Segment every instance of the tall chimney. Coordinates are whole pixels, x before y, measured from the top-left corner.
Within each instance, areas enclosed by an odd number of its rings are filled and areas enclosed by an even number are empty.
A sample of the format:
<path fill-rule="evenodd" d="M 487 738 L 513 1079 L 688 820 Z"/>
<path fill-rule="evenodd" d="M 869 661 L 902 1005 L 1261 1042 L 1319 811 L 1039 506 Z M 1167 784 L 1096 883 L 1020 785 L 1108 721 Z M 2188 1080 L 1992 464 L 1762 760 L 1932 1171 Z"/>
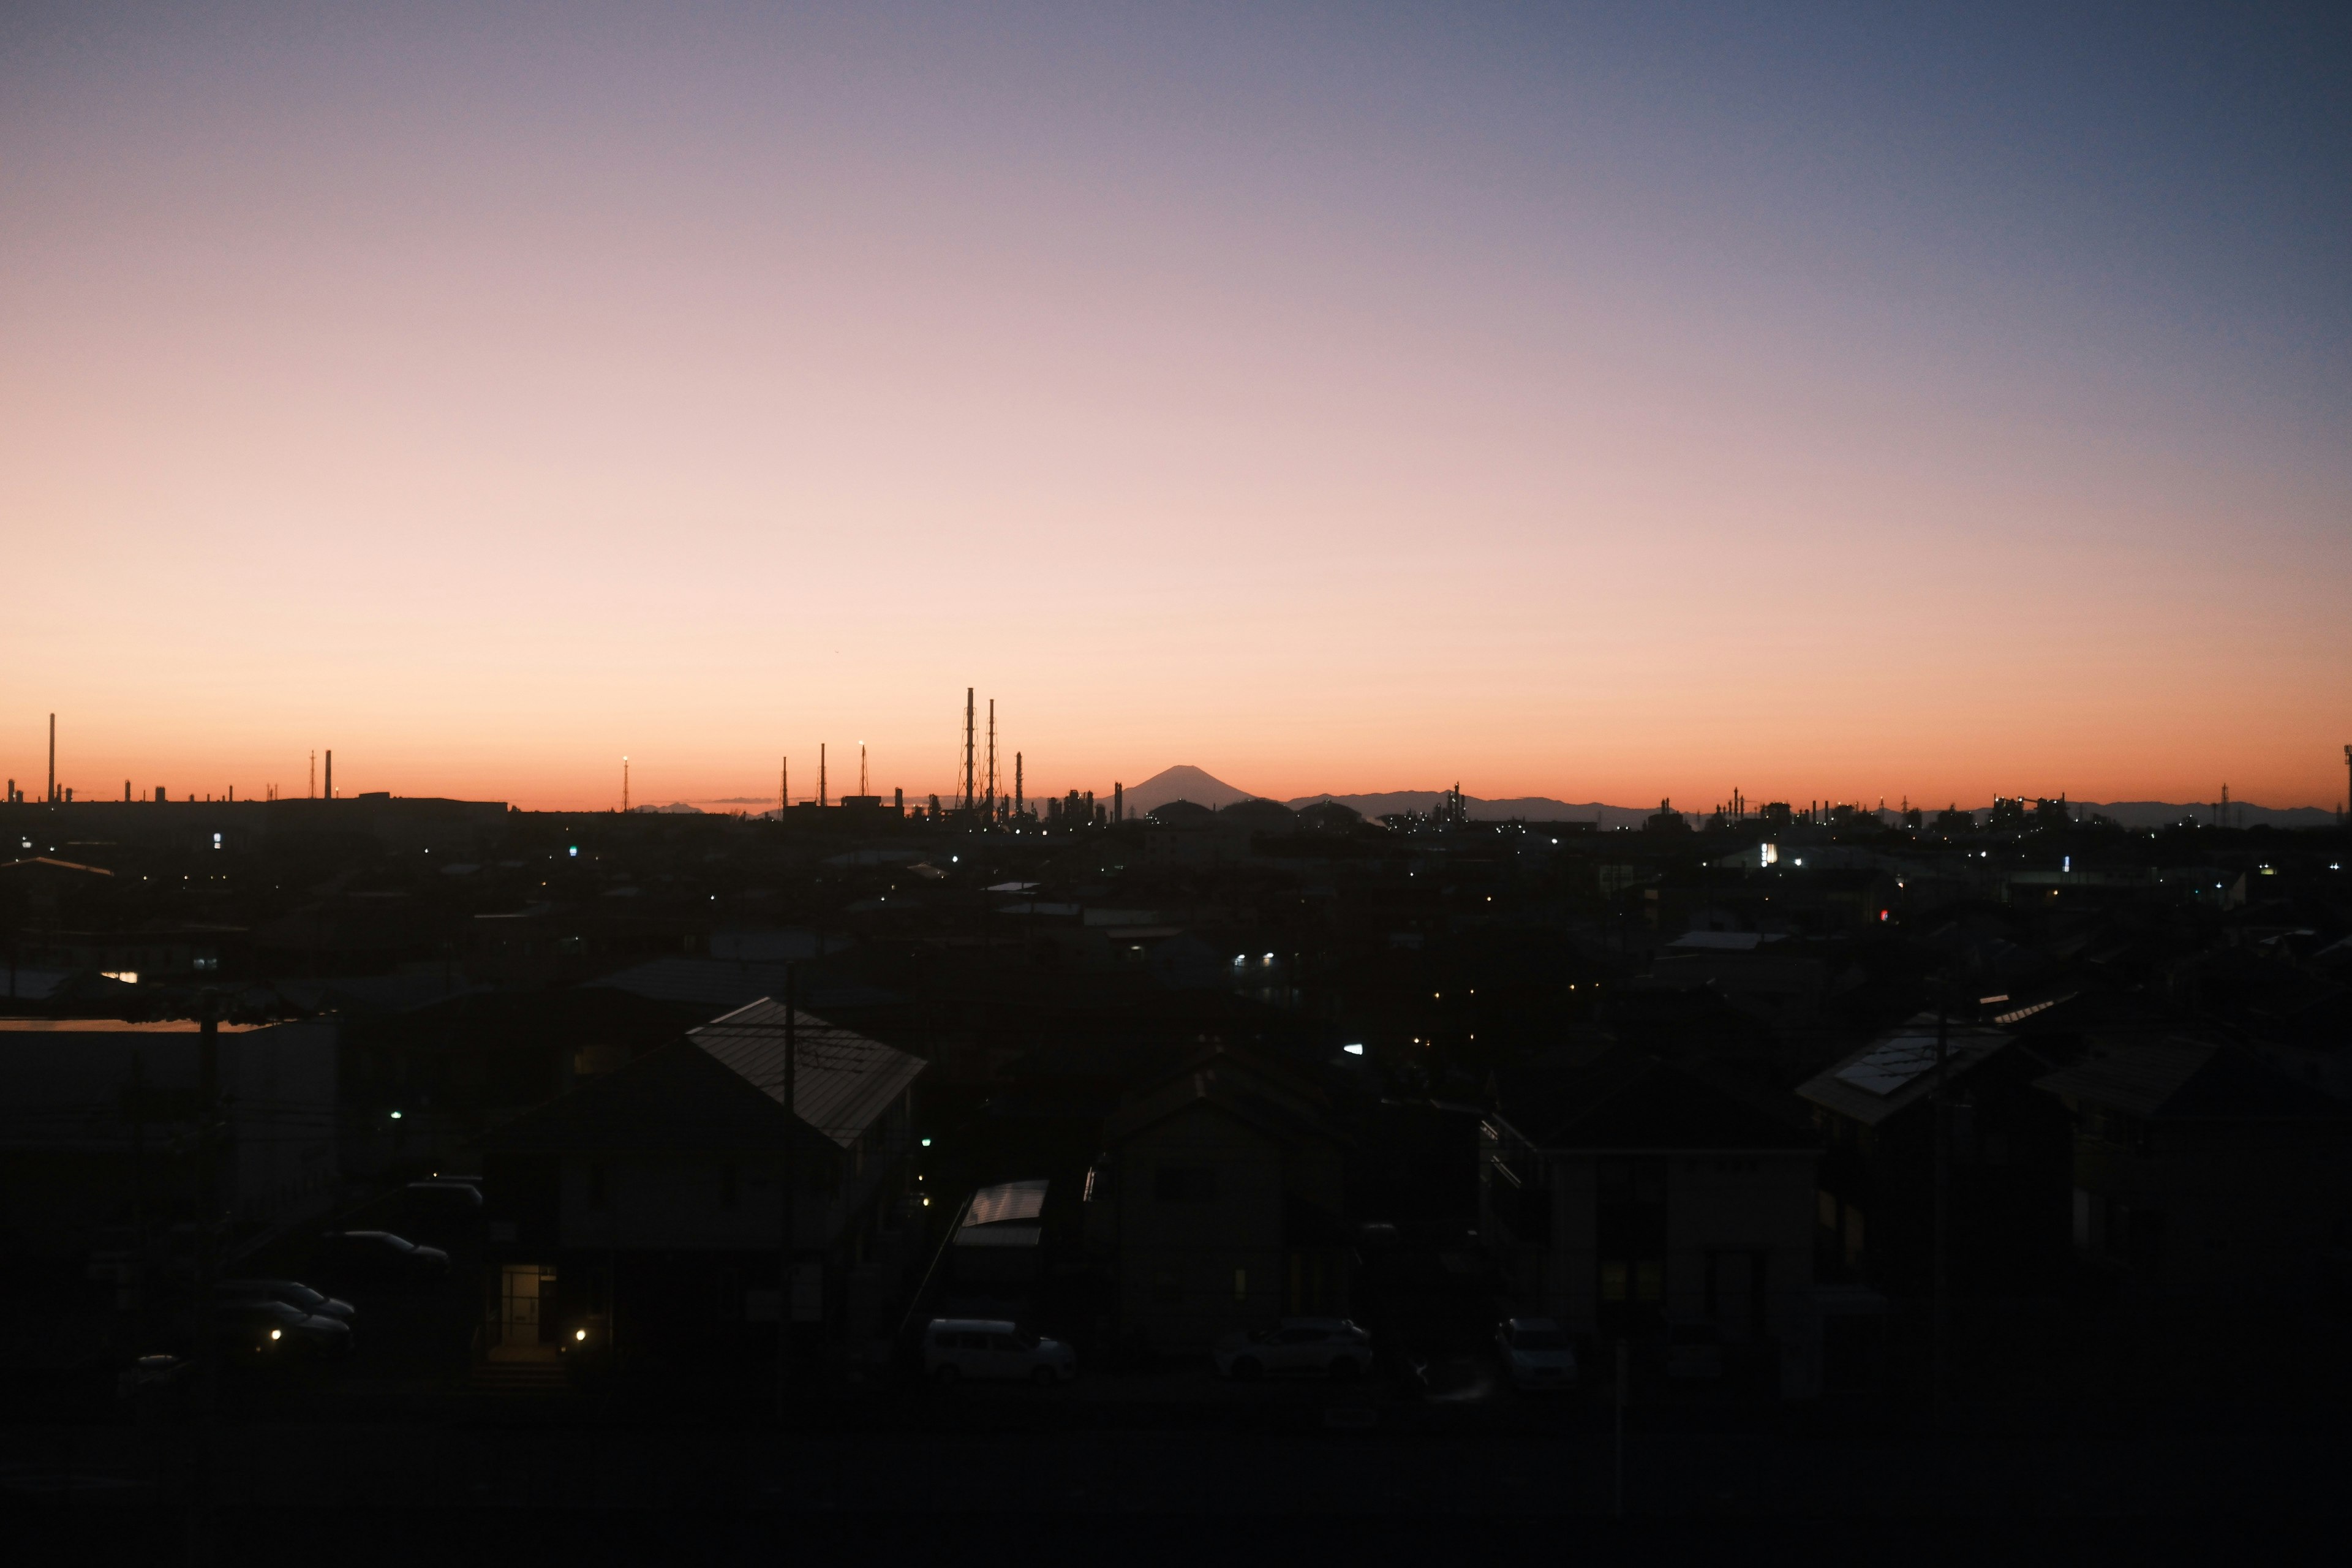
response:
<path fill-rule="evenodd" d="M 332 750 L 329 749 L 325 751 L 323 781 L 324 786 L 324 798 L 331 800 L 335 796 L 332 780 Z"/>
<path fill-rule="evenodd" d="M 47 802 L 54 803 L 57 798 L 56 768 L 56 715 L 52 711 L 48 717 L 48 750 Z"/>
<path fill-rule="evenodd" d="M 1114 823 L 1124 822 L 1123 798 L 1123 784 L 1115 782 L 1113 793 L 1113 819 Z"/>

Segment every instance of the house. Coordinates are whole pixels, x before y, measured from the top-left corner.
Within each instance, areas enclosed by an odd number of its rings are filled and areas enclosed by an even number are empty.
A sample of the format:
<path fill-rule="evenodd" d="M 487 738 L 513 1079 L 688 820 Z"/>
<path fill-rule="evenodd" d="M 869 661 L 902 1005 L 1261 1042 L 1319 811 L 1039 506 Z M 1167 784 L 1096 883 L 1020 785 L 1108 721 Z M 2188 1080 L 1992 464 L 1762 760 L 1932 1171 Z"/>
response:
<path fill-rule="evenodd" d="M 0 1019 L 0 1247 L 22 1287 L 1 1294 L 38 1319 L 37 1337 L 101 1333 L 158 1302 L 156 1288 L 193 1278 L 200 1205 L 206 1047 L 203 1026 L 194 1020 Z M 336 1026 L 332 1020 L 265 1026 L 219 1023 L 213 1037 L 215 1240 L 224 1256 L 235 1256 L 328 1210 L 335 1197 L 337 1157 Z"/>
<path fill-rule="evenodd" d="M 1285 1315 L 1334 1315 L 1348 1310 L 1352 1239 L 1344 1225 L 1345 1143 L 1314 1085 L 1274 1062 L 1222 1047 L 1201 1054 L 1131 1095 L 1105 1120 L 1104 1152 L 1086 1179 L 1084 1228 L 1089 1248 L 1111 1261 L 1117 1331 L 1124 1339 L 1160 1351 L 1199 1350 L 1232 1330 L 1267 1326 Z"/>
<path fill-rule="evenodd" d="M 789 1258 L 793 1338 L 866 1341 L 884 1334 L 920 1238 L 908 1234 L 913 1203 L 906 1194 L 913 1088 L 926 1062 L 764 998 L 585 1082 L 490 1133 L 483 1142 L 490 1258 L 488 1342 L 504 1360 L 551 1354 L 557 1343 L 591 1349 L 630 1366 L 738 1365 L 745 1353 L 772 1356 Z"/>
<path fill-rule="evenodd" d="M 1995 1298 L 2052 1295 L 2063 1287 L 2067 1267 L 2065 1198 L 2072 1150 L 2064 1119 L 2034 1084 L 2053 1064 L 2001 1024 L 2021 1022 L 2035 1009 L 2029 1004 L 1986 1023 L 1947 1021 L 1924 1014 L 1882 1034 L 1799 1087 L 1826 1142 L 1818 1196 L 1819 1268 L 1824 1279 L 1865 1283 L 1896 1295 L 1925 1295 L 1932 1289 L 1937 1234 L 1937 1106 L 1939 1089 L 1948 1110 L 1945 1245 L 1949 1287 L 1960 1294 Z"/>
<path fill-rule="evenodd" d="M 1791 1397 L 1810 1396 L 1819 1386 L 1812 1238 L 1817 1142 L 1798 1121 L 1766 1110 L 1698 1075 L 1641 1051 L 1621 1047 L 1578 1070 L 1507 1087 L 1506 1105 L 1488 1112 L 1481 1126 L 1481 1225 L 1519 1313 L 1557 1318 L 1580 1337 L 1655 1343 L 1675 1329 L 1710 1330 L 1749 1374 Z"/>
<path fill-rule="evenodd" d="M 2352 1230 L 2352 1107 L 2242 1051 L 2212 1042 L 2177 1037 L 2093 1046 L 2075 1064 L 2039 1079 L 2035 1086 L 2063 1106 L 2073 1127 L 2072 1239 L 2078 1257 L 2135 1294 L 2264 1303 L 2319 1288 L 2329 1254 L 2339 1254 Z"/>

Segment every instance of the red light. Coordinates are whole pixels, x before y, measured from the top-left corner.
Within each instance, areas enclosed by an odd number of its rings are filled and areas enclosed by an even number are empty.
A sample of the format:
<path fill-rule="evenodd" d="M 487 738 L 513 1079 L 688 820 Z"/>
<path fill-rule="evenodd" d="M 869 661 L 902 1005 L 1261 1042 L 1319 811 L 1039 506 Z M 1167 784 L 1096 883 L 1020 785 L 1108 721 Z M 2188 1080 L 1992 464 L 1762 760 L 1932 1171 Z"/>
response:
<path fill-rule="evenodd" d="M 1884 922 L 1888 921 L 1889 917 L 1889 911 L 1885 910 L 1882 910 L 1879 914 L 1879 919 Z"/>

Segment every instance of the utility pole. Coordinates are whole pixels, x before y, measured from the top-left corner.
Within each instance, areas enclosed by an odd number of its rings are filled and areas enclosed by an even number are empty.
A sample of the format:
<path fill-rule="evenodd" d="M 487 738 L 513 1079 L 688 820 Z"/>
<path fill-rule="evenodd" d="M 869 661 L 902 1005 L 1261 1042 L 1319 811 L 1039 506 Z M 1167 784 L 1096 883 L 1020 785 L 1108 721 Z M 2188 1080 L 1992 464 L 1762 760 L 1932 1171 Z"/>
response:
<path fill-rule="evenodd" d="M 199 1021 L 196 1241 L 195 1346 L 198 1412 L 196 1468 L 190 1526 L 192 1561 L 206 1562 L 210 1552 L 210 1515 L 219 1372 L 219 1336 L 215 1321 L 217 1263 L 218 1025 L 219 995 L 207 989 L 196 1001 Z"/>
<path fill-rule="evenodd" d="M 1945 1429 L 1948 1351 L 1948 1239 L 1950 1118 L 1948 1093 L 1949 1054 L 1948 1028 L 1949 977 L 1948 973 L 1938 979 L 1936 1076 L 1933 1098 L 1934 1220 L 1932 1358 L 1932 1415 L 1934 1430 L 1940 1436 Z"/>
<path fill-rule="evenodd" d="M 1612 1512 L 1621 1521 L 1625 1515 L 1625 1415 L 1629 1394 L 1630 1368 L 1629 1342 L 1621 1336 L 1615 1343 L 1614 1458 Z"/>
<path fill-rule="evenodd" d="M 789 1404 L 791 1333 L 796 1289 L 796 1231 L 798 1128 L 796 1111 L 796 965 L 786 964 L 784 992 L 784 1036 L 783 1102 L 786 1112 L 781 1177 L 782 1214 L 779 1268 L 776 1407 L 780 1426 L 785 1420 Z"/>

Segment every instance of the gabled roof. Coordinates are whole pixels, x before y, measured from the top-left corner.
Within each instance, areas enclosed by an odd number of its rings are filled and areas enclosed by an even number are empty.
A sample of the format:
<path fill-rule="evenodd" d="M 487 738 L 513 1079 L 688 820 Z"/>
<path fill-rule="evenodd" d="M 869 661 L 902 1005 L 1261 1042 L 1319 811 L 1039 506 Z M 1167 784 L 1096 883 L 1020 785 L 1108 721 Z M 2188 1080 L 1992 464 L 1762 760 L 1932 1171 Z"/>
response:
<path fill-rule="evenodd" d="M 1216 1108 L 1287 1146 L 1314 1142 L 1338 1142 L 1340 1134 L 1310 1101 L 1286 1091 L 1280 1081 L 1253 1071 L 1249 1065 L 1222 1051 L 1209 1055 L 1129 1099 L 1106 1120 L 1106 1138 L 1113 1143 L 1120 1142 L 1174 1115 L 1198 1107 Z"/>
<path fill-rule="evenodd" d="M 1936 1088 L 1938 1024 L 1933 1014 L 1921 1014 L 1895 1029 L 1886 1032 L 1797 1089 L 1800 1098 L 1872 1127 L 1934 1093 Z M 1945 1026 L 1945 1081 L 1953 1083 L 2013 1042 L 2014 1037 L 2001 1030 L 1954 1021 Z"/>
<path fill-rule="evenodd" d="M 794 1108 L 801 1120 L 845 1148 L 855 1142 L 929 1066 L 926 1061 L 793 1008 Z M 688 1033 L 688 1041 L 782 1107 L 784 1094 L 786 1007 L 772 999 L 761 999 Z"/>
<path fill-rule="evenodd" d="M 1543 1085 L 1524 1085 L 1502 1108 L 1512 1126 L 1541 1149 L 1552 1151 L 1811 1150 L 1818 1142 L 1807 1130 L 1732 1091 L 1638 1049 L 1619 1047 L 1568 1078 Z"/>
<path fill-rule="evenodd" d="M 2352 1107 L 2300 1084 L 2253 1057 L 2211 1043 L 2176 1038 L 2093 1049 L 2082 1061 L 2037 1080 L 2037 1087 L 2060 1096 L 2154 1120 L 2263 1120 L 2352 1121 Z"/>

